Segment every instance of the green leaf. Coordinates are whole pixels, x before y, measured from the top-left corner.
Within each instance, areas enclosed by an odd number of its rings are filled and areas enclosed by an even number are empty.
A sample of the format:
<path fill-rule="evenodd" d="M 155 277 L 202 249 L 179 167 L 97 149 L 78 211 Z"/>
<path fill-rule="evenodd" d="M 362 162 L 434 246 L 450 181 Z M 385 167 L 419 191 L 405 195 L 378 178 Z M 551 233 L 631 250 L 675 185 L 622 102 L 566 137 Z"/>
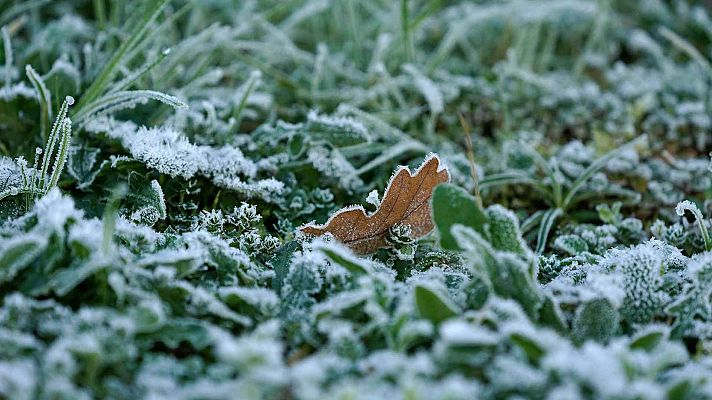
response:
<path fill-rule="evenodd" d="M 479 277 L 475 276 L 467 283 L 463 289 L 465 292 L 467 300 L 467 307 L 474 309 L 480 309 L 486 302 L 489 297 L 490 291 L 488 284 L 484 280 Z"/>
<path fill-rule="evenodd" d="M 313 142 L 326 142 L 338 147 L 350 146 L 367 142 L 369 141 L 368 133 L 363 125 L 353 119 L 346 117 L 334 117 L 317 115 L 316 113 L 310 113 L 307 121 L 302 132 Z"/>
<path fill-rule="evenodd" d="M 499 255 L 496 269 L 492 270 L 490 278 L 495 292 L 501 296 L 511 298 L 515 300 L 520 304 L 530 317 L 536 319 L 539 315 L 539 311 L 545 299 L 545 297 L 538 284 L 535 282 L 528 264 L 524 261 L 511 254 L 504 253 Z"/>
<path fill-rule="evenodd" d="M 138 173 L 132 172 L 129 176 L 129 191 L 123 205 L 124 210 L 129 216 L 132 221 L 145 225 L 150 226 L 154 225 L 158 220 L 164 220 L 167 216 L 167 210 L 163 191 L 157 180 L 152 180 L 148 182 L 145 177 Z"/>
<path fill-rule="evenodd" d="M 559 208 L 554 209 L 550 209 L 545 212 L 541 221 L 537 235 L 537 239 L 536 254 L 542 254 L 545 250 L 549 235 L 551 230 L 555 224 L 556 220 L 563 214 L 563 210 Z"/>
<path fill-rule="evenodd" d="M 562 313 L 558 304 L 550 295 L 545 295 L 544 301 L 539 311 L 539 322 L 554 329 L 559 332 L 563 333 L 567 330 L 567 326 L 565 318 Z"/>
<path fill-rule="evenodd" d="M 487 208 L 486 213 L 489 221 L 488 228 L 490 242 L 495 249 L 515 253 L 524 256 L 529 256 L 531 252 L 522 237 L 522 233 L 519 224 L 519 220 L 513 212 L 499 205 L 494 205 Z"/>
<path fill-rule="evenodd" d="M 347 252 L 345 248 L 337 248 L 333 243 L 322 243 L 313 247 L 319 250 L 327 256 L 328 259 L 334 263 L 343 267 L 353 275 L 359 275 L 368 274 L 371 268 L 364 260 L 352 255 Z"/>
<path fill-rule="evenodd" d="M 37 94 L 39 100 L 41 111 L 41 136 L 43 139 L 47 137 L 49 124 L 52 119 L 52 109 L 51 94 L 42 78 L 32 67 L 31 65 L 26 65 L 26 74 L 30 80 Z"/>
<path fill-rule="evenodd" d="M 31 234 L 18 236 L 5 240 L 0 249 L 0 282 L 9 282 L 21 271 L 25 268 L 40 255 L 46 246 L 46 239 L 40 236 Z"/>
<path fill-rule="evenodd" d="M 577 193 L 592 176 L 607 165 L 610 160 L 627 150 L 630 147 L 647 140 L 647 136 L 643 135 L 598 158 L 579 174 L 576 180 L 572 184 L 567 193 L 560 208 L 567 209 L 571 204 L 572 200 Z"/>
<path fill-rule="evenodd" d="M 597 298 L 582 304 L 577 310 L 572 325 L 572 333 L 573 339 L 579 343 L 589 339 L 605 343 L 609 341 L 617 332 L 619 324 L 619 313 L 606 298 Z"/>
<path fill-rule="evenodd" d="M 150 333 L 140 335 L 141 338 L 150 341 L 161 343 L 171 349 L 177 349 L 184 343 L 199 351 L 205 349 L 213 342 L 208 329 L 203 325 L 207 325 L 199 320 L 184 318 L 168 320 L 162 327 Z"/>
<path fill-rule="evenodd" d="M 574 256 L 589 250 L 588 245 L 582 238 L 577 235 L 562 235 L 557 237 L 553 246 L 567 253 L 572 256 Z"/>
<path fill-rule="evenodd" d="M 495 294 L 516 300 L 532 318 L 537 319 L 539 315 L 539 310 L 544 302 L 545 297 L 539 285 L 535 282 L 532 263 L 513 253 L 496 251 L 489 242 L 485 241 L 482 236 L 471 228 L 456 224 L 451 230 L 458 242 L 458 246 L 465 250 L 465 256 L 471 264 L 473 274 L 486 280 Z"/>
<path fill-rule="evenodd" d="M 430 288 L 423 284 L 417 284 L 414 289 L 415 303 L 420 316 L 431 321 L 436 325 L 447 319 L 457 316 L 460 312 L 457 306 L 444 296 L 437 291 Z"/>
<path fill-rule="evenodd" d="M 122 65 L 126 63 L 127 54 L 138 44 L 159 14 L 161 10 L 168 0 L 146 0 L 144 7 L 136 7 L 134 16 L 129 19 L 124 29 L 129 30 L 129 28 L 131 33 L 123 40 L 121 45 L 114 53 L 112 57 L 105 65 L 97 77 L 87 89 L 82 96 L 75 109 L 75 113 L 79 113 L 90 103 L 98 97 L 102 95 Z"/>
<path fill-rule="evenodd" d="M 443 249 L 456 250 L 460 249 L 456 241 L 451 232 L 452 225 L 460 224 L 471 228 L 482 235 L 486 234 L 485 225 L 488 220 L 487 216 L 478 205 L 474 197 L 469 194 L 463 189 L 452 184 L 441 184 L 436 187 L 432 196 L 432 210 L 434 222 L 440 234 L 440 244 Z"/>
<path fill-rule="evenodd" d="M 519 171 L 509 171 L 501 173 L 489 175 L 479 181 L 479 186 L 481 190 L 502 186 L 517 184 L 522 184 L 527 185 L 539 193 L 548 201 L 552 204 L 555 204 L 552 195 L 546 186 L 539 181 Z"/>
<path fill-rule="evenodd" d="M 651 351 L 659 344 L 669 336 L 665 330 L 653 330 L 644 332 L 633 337 L 629 346 L 632 349 L 642 349 L 647 351 Z"/>
<path fill-rule="evenodd" d="M 59 296 L 64 296 L 75 288 L 84 281 L 99 271 L 105 269 L 108 265 L 94 262 L 88 262 L 84 263 L 76 263 L 79 265 L 73 265 L 62 269 L 53 275 L 51 277 L 47 284 L 48 288 L 50 288 Z"/>
<path fill-rule="evenodd" d="M 510 341 L 517 346 L 523 350 L 527 356 L 531 361 L 536 362 L 546 353 L 544 349 L 533 339 L 526 336 L 520 333 L 512 333 L 510 336 Z"/>
<path fill-rule="evenodd" d="M 162 327 L 166 319 L 162 304 L 157 300 L 145 300 L 129 310 L 129 314 L 136 326 L 137 332 L 144 333 L 156 331 Z"/>
<path fill-rule="evenodd" d="M 300 245 L 297 241 L 293 240 L 284 244 L 278 249 L 276 253 L 267 263 L 272 266 L 275 273 L 275 275 L 272 281 L 272 289 L 279 294 L 283 285 L 284 280 L 289 270 L 289 264 L 293 254 Z"/>
<path fill-rule="evenodd" d="M 104 163 L 101 164 L 99 168 L 95 168 L 100 150 L 96 148 L 92 148 L 84 146 L 70 146 L 67 167 L 67 171 L 77 182 L 79 189 L 84 190 L 92 184 L 98 175 Z"/>

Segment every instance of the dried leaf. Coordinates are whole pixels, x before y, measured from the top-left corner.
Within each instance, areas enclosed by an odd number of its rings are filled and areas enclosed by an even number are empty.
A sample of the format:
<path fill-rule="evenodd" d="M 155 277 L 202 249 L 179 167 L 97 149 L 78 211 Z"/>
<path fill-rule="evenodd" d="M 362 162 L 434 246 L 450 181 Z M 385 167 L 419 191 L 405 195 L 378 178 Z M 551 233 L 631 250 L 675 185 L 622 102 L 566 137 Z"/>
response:
<path fill-rule="evenodd" d="M 337 211 L 324 225 L 308 224 L 300 228 L 303 233 L 318 236 L 329 233 L 358 254 L 370 254 L 383 247 L 389 246 L 386 240 L 391 228 L 398 225 L 410 226 L 412 238 L 422 237 L 433 229 L 430 200 L 434 187 L 449 180 L 449 171 L 440 165 L 440 161 L 437 155 L 431 153 L 413 175 L 408 168 L 403 166 L 399 167 L 390 180 L 379 208 L 368 216 L 362 206 L 350 206 Z"/>

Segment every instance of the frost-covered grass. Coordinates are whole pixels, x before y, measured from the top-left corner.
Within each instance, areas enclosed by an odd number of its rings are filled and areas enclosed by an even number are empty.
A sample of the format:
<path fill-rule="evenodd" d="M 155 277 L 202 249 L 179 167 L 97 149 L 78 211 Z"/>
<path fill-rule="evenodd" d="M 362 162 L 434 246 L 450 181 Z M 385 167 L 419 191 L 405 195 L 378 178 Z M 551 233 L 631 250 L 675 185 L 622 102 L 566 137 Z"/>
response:
<path fill-rule="evenodd" d="M 712 12 L 703 2 L 678 0 L 606 1 L 560 0 L 525 1 L 231 0 L 0 0 L 0 399 L 515 399 L 712 399 L 712 88 Z M 357 256 L 334 240 L 299 236 L 297 228 L 311 221 L 322 223 L 339 208 L 358 203 L 373 212 L 395 167 L 416 166 L 432 151 L 450 168 L 451 184 L 437 186 L 432 201 L 435 232 L 414 242 L 404 229 L 394 229 L 388 247 L 371 256 Z"/>

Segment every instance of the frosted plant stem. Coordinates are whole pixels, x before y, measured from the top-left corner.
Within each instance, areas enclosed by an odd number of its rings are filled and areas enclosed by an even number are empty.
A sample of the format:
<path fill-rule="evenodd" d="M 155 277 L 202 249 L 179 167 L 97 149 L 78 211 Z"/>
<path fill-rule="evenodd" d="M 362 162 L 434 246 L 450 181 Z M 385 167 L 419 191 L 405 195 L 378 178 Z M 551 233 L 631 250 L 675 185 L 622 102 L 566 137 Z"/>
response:
<path fill-rule="evenodd" d="M 54 164 L 47 191 L 56 186 L 66 163 L 69 145 L 71 140 L 71 136 L 72 130 L 70 118 L 65 118 L 62 125 L 61 132 L 61 140 Z"/>
<path fill-rule="evenodd" d="M 690 211 L 695 218 L 700 229 L 703 239 L 706 251 L 712 250 L 712 241 L 705 223 L 704 217 L 699 209 L 695 204 L 688 200 L 684 200 L 677 205 L 675 209 L 677 215 L 681 217 L 684 216 L 685 211 Z"/>
<path fill-rule="evenodd" d="M 62 129 L 65 123 L 65 120 L 67 116 L 69 106 L 74 104 L 74 100 L 71 96 L 67 96 L 61 107 L 58 115 L 53 126 L 43 152 L 42 164 L 42 168 L 40 172 L 39 182 L 38 186 L 42 190 L 46 189 L 45 183 L 45 179 L 49 169 L 52 155 Z"/>

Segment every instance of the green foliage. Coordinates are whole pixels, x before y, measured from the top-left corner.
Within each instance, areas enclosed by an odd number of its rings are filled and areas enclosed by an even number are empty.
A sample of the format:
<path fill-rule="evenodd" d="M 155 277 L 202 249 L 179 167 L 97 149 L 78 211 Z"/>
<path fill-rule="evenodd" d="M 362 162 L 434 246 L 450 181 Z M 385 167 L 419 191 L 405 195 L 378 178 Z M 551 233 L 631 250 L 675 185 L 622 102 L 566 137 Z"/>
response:
<path fill-rule="evenodd" d="M 712 397 L 712 260 L 709 235 L 712 211 L 710 64 L 712 38 L 710 10 L 700 2 L 484 1 L 227 1 L 144 0 L 138 1 L 0 1 L 0 398 L 223 399 L 692 399 Z M 415 166 L 432 151 L 449 170 L 451 182 L 437 187 L 430 198 L 434 232 L 415 241 L 406 226 L 390 228 L 387 247 L 370 256 L 358 256 L 332 238 L 304 238 L 296 228 L 309 221 L 324 222 L 337 209 L 359 203 L 372 213 L 397 165 Z"/>
<path fill-rule="evenodd" d="M 605 343 L 612 339 L 615 334 L 619 324 L 619 316 L 618 312 L 610 303 L 607 299 L 601 298 L 597 298 L 584 303 L 577 309 L 576 314 L 572 322 L 572 335 L 573 339 L 580 343 L 589 339 Z"/>
<path fill-rule="evenodd" d="M 451 231 L 452 226 L 459 224 L 467 226 L 482 234 L 485 234 L 485 225 L 488 220 L 487 216 L 477 203 L 474 198 L 463 189 L 451 184 L 443 184 L 437 186 L 432 195 L 432 207 L 433 219 L 437 227 L 440 234 L 440 244 L 442 248 L 453 250 L 458 249 L 457 243 Z"/>
<path fill-rule="evenodd" d="M 414 295 L 416 305 L 419 315 L 437 325 L 443 321 L 453 317 L 459 314 L 459 310 L 445 297 L 436 290 L 422 284 L 414 286 Z"/>

